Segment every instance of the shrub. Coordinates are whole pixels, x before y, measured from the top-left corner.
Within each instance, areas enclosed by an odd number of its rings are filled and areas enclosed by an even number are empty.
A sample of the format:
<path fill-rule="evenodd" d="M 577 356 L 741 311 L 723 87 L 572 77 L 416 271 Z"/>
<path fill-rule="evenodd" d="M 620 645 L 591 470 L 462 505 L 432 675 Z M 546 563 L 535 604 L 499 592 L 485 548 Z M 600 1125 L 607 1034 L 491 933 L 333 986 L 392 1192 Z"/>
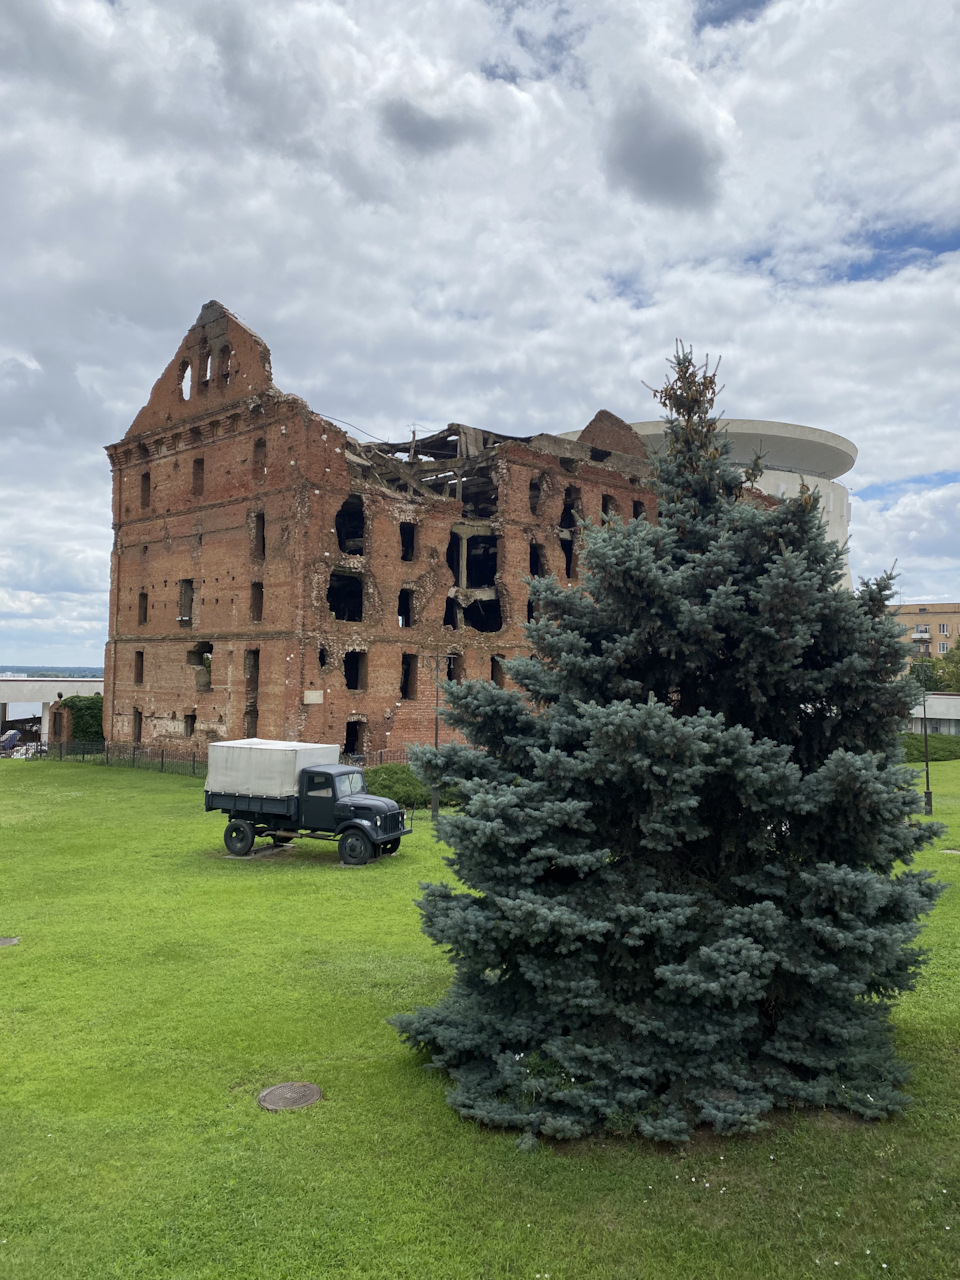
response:
<path fill-rule="evenodd" d="M 102 719 L 103 715 L 103 699 L 100 693 L 91 695 L 73 695 L 62 700 L 61 706 L 68 708 L 72 715 L 72 736 L 74 741 L 83 742 L 98 742 L 103 741 Z"/>
<path fill-rule="evenodd" d="M 409 764 L 389 763 L 365 769 L 366 786 L 369 793 L 388 797 L 394 800 L 403 808 L 424 808 L 430 806 L 431 798 L 429 788 L 417 778 Z"/>
<path fill-rule="evenodd" d="M 929 760 L 934 761 L 942 761 L 960 759 L 960 735 L 952 735 L 937 733 L 929 733 L 928 740 Z M 905 758 L 908 763 L 924 762 L 924 743 L 922 733 L 907 733 L 903 735 L 905 751 Z"/>

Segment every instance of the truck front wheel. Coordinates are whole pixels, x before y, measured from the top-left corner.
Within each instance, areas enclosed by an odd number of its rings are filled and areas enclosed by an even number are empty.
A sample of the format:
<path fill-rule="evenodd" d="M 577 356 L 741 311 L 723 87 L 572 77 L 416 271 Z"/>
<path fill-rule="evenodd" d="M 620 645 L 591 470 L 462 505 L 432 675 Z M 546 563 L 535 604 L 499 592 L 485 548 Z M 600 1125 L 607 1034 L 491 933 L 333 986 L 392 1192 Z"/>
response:
<path fill-rule="evenodd" d="M 338 846 L 340 861 L 345 865 L 365 865 L 371 860 L 374 851 L 372 843 L 365 833 L 358 829 L 350 829 L 341 835 Z"/>
<path fill-rule="evenodd" d="M 238 856 L 246 856 L 254 846 L 255 832 L 252 824 L 244 820 L 234 819 L 227 824 L 224 835 L 224 843 L 229 853 Z"/>

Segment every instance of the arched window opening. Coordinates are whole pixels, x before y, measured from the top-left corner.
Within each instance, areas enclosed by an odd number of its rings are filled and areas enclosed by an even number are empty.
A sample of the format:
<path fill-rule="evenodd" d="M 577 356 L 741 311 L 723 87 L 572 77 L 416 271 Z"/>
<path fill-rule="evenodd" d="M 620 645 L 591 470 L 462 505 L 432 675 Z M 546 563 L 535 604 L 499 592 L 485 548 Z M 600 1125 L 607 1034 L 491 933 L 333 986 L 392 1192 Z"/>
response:
<path fill-rule="evenodd" d="M 180 396 L 183 401 L 189 401 L 191 394 L 192 372 L 192 368 L 189 360 L 183 360 L 180 365 L 178 378 L 179 384 Z"/>
<path fill-rule="evenodd" d="M 209 386 L 212 360 L 210 349 L 205 341 L 200 348 L 198 374 L 198 390 L 202 393 L 206 392 Z"/>
<path fill-rule="evenodd" d="M 224 344 L 220 349 L 218 357 L 218 382 L 221 388 L 226 388 L 229 384 L 231 376 L 231 352 L 229 344 Z"/>
<path fill-rule="evenodd" d="M 544 475 L 536 477 L 531 478 L 529 485 L 529 504 L 531 513 L 537 515 L 541 498 Z"/>
<path fill-rule="evenodd" d="M 344 671 L 345 685 L 348 690 L 360 691 L 366 689 L 367 673 L 367 654 L 363 651 L 347 651 L 344 656 Z"/>
<path fill-rule="evenodd" d="M 196 688 L 198 692 L 210 691 L 212 684 L 212 658 L 214 647 L 211 642 L 199 642 L 187 652 L 187 665 L 194 669 Z"/>
<path fill-rule="evenodd" d="M 464 658 L 462 654 L 455 653 L 447 654 L 446 663 L 446 680 L 459 683 L 464 679 Z"/>
<path fill-rule="evenodd" d="M 398 621 L 400 628 L 408 628 L 413 625 L 413 592 L 409 589 L 403 589 L 399 592 L 398 601 Z"/>
<path fill-rule="evenodd" d="M 646 506 L 642 500 L 633 500 L 633 518 L 636 520 L 644 520 L 647 518 L 646 513 Z"/>
<path fill-rule="evenodd" d="M 417 685 L 418 655 L 414 653 L 402 653 L 401 662 L 400 696 L 402 700 L 417 700 Z"/>
<path fill-rule="evenodd" d="M 362 555 L 364 551 L 364 539 L 365 523 L 362 497 L 351 493 L 340 507 L 335 519 L 335 527 L 340 551 L 345 554 Z"/>
<path fill-rule="evenodd" d="M 345 727 L 344 755 L 350 757 L 363 756 L 365 752 L 366 738 L 366 723 L 361 720 L 348 720 Z"/>
<path fill-rule="evenodd" d="M 542 545 L 532 541 L 530 545 L 529 572 L 531 577 L 541 577 L 546 576 L 547 571 L 545 551 Z"/>
<path fill-rule="evenodd" d="M 262 478 L 266 470 L 266 440 L 262 437 L 255 440 L 253 446 L 252 467 L 255 478 Z"/>
<path fill-rule="evenodd" d="M 503 663 L 505 659 L 503 655 L 492 655 L 490 661 L 490 679 L 498 688 L 504 688 L 506 681 L 506 674 L 504 670 Z"/>

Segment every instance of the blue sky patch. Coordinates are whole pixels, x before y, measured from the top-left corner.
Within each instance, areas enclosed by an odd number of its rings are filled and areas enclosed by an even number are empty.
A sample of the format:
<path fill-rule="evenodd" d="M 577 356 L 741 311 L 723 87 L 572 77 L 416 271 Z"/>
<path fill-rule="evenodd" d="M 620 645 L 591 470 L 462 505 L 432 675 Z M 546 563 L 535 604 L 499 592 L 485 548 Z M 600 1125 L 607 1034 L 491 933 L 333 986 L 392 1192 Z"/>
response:
<path fill-rule="evenodd" d="M 869 232 L 861 242 L 862 256 L 837 273 L 838 278 L 853 281 L 888 278 L 911 264 L 927 261 L 942 254 L 960 250 L 960 228 L 936 229 L 928 225 L 919 224 L 890 230 Z"/>
<path fill-rule="evenodd" d="M 886 482 L 869 485 L 853 490 L 853 496 L 864 501 L 894 501 L 908 491 L 940 487 L 960 481 L 960 471 L 941 471 L 919 475 L 911 476 Z"/>

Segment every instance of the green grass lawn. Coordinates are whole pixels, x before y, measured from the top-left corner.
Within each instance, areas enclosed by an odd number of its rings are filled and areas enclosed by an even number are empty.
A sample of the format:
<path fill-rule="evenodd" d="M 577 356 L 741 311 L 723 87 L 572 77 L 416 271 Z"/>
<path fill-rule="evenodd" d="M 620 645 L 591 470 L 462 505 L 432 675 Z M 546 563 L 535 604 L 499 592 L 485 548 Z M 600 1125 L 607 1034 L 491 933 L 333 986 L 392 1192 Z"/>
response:
<path fill-rule="evenodd" d="M 64 762 L 0 762 L 0 936 L 21 935 L 21 944 L 0 949 L 0 1275 L 15 1280 L 158 1277 L 293 1280 L 321 1277 L 487 1280 L 551 1276 L 551 1280 L 788 1280 L 824 1274 L 954 1280 L 960 1268 L 960 885 L 944 895 L 925 932 L 933 957 L 917 992 L 904 1001 L 896 1017 L 901 1052 L 914 1066 L 912 1110 L 897 1121 L 871 1125 L 826 1113 L 786 1115 L 750 1139 L 699 1138 L 682 1154 L 638 1140 L 586 1141 L 520 1153 L 512 1136 L 462 1122 L 444 1103 L 444 1079 L 424 1069 L 383 1020 L 391 1013 L 436 1000 L 449 980 L 445 958 L 418 932 L 417 881 L 449 877 L 425 821 L 396 857 L 362 868 L 340 868 L 333 845 L 302 841 L 283 854 L 250 862 L 224 859 L 221 816 L 203 814 L 201 785 L 189 779 Z M 257 1108 L 256 1094 L 269 1084 L 300 1079 L 321 1085 L 325 1100 L 303 1111 L 272 1114 Z M 959 760 L 931 767 L 937 817 L 953 825 L 942 847 L 960 847 Z M 935 850 L 922 861 L 960 882 L 960 855 Z"/>

